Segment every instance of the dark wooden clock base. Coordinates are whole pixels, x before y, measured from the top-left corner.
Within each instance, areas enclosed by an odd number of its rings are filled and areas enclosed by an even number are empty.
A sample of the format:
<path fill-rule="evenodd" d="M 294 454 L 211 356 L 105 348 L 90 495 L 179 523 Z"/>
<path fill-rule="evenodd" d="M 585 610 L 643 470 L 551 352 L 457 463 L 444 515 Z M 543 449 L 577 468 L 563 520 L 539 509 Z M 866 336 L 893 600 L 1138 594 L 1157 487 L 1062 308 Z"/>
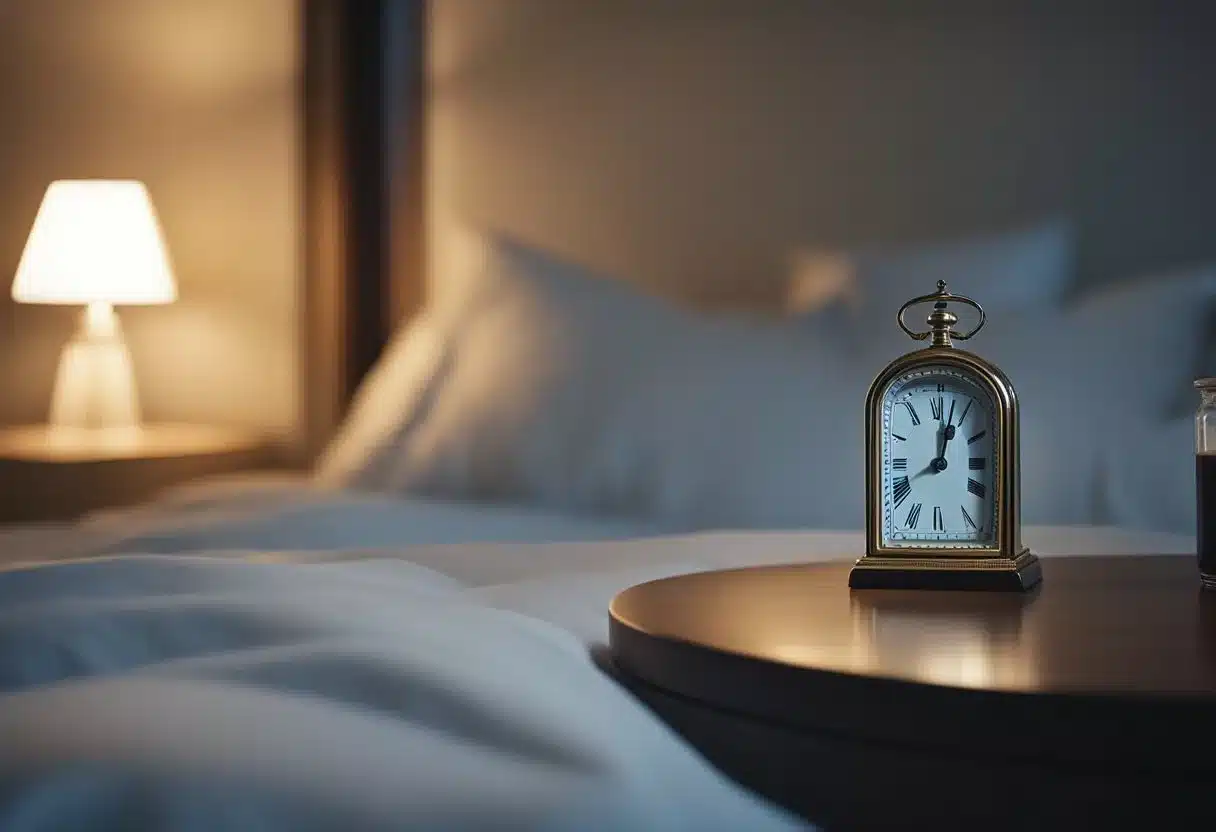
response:
<path fill-rule="evenodd" d="M 1041 569 L 1038 559 L 1027 550 L 1016 559 L 1006 558 L 968 559 L 940 557 L 911 560 L 905 558 L 865 556 L 855 563 L 849 575 L 849 586 L 854 589 L 958 590 L 965 591 L 1000 591 L 1025 592 L 1035 588 L 1041 580 Z"/>
<path fill-rule="evenodd" d="M 1216 770 L 1216 592 L 1201 589 L 1195 556 L 1044 557 L 1042 585 L 1030 593 L 849 590 L 850 563 L 755 568 L 693 574 L 638 585 L 616 596 L 610 608 L 610 650 L 604 661 L 632 691 L 726 774 L 777 803 L 830 829 L 966 829 L 1211 828 Z"/>

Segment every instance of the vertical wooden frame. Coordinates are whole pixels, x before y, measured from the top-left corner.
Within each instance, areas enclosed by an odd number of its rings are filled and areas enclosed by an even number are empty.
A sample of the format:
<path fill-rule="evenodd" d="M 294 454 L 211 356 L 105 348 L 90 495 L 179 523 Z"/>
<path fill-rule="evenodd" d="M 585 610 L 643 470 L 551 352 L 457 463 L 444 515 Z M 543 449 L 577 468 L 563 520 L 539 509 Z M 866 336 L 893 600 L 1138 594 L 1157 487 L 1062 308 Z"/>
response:
<path fill-rule="evenodd" d="M 396 326 L 421 304 L 425 282 L 425 181 L 427 0 L 301 0 L 303 184 L 300 418 L 302 438 L 301 461 L 311 461 L 337 428 L 362 378 L 373 365 Z"/>

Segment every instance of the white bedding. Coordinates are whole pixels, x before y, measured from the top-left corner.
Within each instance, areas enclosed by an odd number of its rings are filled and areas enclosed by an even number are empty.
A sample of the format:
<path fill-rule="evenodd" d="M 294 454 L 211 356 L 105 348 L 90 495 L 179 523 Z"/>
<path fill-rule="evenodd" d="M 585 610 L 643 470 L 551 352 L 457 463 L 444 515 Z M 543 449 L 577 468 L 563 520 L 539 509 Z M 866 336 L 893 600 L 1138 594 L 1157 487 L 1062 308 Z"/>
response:
<path fill-rule="evenodd" d="M 156 506 L 98 517 L 76 527 L 22 530 L 0 538 L 8 570 L 0 574 L 0 824 L 4 830 L 88 828 L 223 829 L 785 829 L 798 824 L 724 779 L 591 663 L 588 647 L 606 640 L 606 604 L 615 592 L 644 579 L 719 566 L 854 557 L 862 540 L 856 533 L 711 533 L 671 536 L 630 524 L 503 509 L 388 500 L 320 491 L 292 483 L 186 492 Z M 1028 530 L 1027 539 L 1040 553 L 1191 552 L 1189 537 L 1081 528 Z"/>

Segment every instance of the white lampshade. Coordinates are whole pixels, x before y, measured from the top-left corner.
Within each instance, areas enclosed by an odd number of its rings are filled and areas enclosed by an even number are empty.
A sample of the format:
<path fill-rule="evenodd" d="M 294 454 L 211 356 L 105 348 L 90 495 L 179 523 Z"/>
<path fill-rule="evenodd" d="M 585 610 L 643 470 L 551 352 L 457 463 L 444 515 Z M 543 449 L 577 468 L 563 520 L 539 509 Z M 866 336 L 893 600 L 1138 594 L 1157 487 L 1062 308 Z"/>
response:
<path fill-rule="evenodd" d="M 146 187 L 139 181 L 54 181 L 47 189 L 26 244 L 12 288 L 12 296 L 17 302 L 49 304 L 161 304 L 176 301 L 177 289 L 161 230 Z"/>

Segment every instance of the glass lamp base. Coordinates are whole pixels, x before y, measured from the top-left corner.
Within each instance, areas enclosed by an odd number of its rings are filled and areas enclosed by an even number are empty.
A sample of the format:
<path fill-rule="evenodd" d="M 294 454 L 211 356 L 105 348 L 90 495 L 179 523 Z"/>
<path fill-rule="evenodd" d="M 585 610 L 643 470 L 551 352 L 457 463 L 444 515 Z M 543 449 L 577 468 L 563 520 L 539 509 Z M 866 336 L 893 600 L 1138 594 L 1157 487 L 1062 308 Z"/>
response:
<path fill-rule="evenodd" d="M 84 430 L 98 430 L 114 432 L 137 431 L 140 423 L 140 409 L 131 359 L 116 317 L 110 304 L 91 304 L 83 316 L 81 328 L 71 342 L 65 346 L 59 361 L 49 417 L 52 432 L 68 432 Z"/>

